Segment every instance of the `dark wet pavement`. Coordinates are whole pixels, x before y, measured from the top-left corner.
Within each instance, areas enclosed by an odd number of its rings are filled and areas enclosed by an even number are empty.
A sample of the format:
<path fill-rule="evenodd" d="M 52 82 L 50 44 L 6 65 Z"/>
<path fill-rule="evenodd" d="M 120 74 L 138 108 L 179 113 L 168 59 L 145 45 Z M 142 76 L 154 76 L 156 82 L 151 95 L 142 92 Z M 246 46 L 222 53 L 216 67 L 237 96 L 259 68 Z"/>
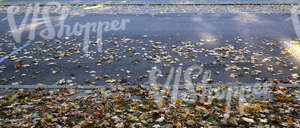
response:
<path fill-rule="evenodd" d="M 218 14 L 214 13 L 198 14 L 185 13 L 183 14 L 158 14 L 154 15 L 146 14 L 135 15 L 131 14 L 119 14 L 115 15 L 105 14 L 85 14 L 81 16 L 72 16 L 68 18 L 65 23 L 72 26 L 76 23 L 82 24 L 118 20 L 127 19 L 131 20 L 126 26 L 125 30 L 103 32 L 103 36 L 104 42 L 103 47 L 104 53 L 97 52 L 96 46 L 93 42 L 89 44 L 90 58 L 84 56 L 82 49 L 83 41 L 83 36 L 74 36 L 59 38 L 52 40 L 44 40 L 38 36 L 40 30 L 46 27 L 42 24 L 37 30 L 37 38 L 33 41 L 29 41 L 30 45 L 10 58 L 1 63 L 1 71 L 0 76 L 2 85 L 20 85 L 43 84 L 52 85 L 56 84 L 103 85 L 119 83 L 133 85 L 147 82 L 149 71 L 154 67 L 163 71 L 163 76 L 157 81 L 164 83 L 171 68 L 177 69 L 181 66 L 184 70 L 190 66 L 195 65 L 202 65 L 204 69 L 212 71 L 211 78 L 215 83 L 220 82 L 225 83 L 239 81 L 243 83 L 248 83 L 263 82 L 275 80 L 280 80 L 289 83 L 299 81 L 290 75 L 300 72 L 295 68 L 298 64 L 293 56 L 289 54 L 282 54 L 286 47 L 283 42 L 297 38 L 292 22 L 289 18 L 290 14 L 283 13 L 269 14 L 248 13 L 234 14 Z M 3 37 L 1 47 L 2 57 L 22 46 L 28 37 L 28 32 L 24 32 L 22 38 L 22 43 L 15 43 L 11 35 Z M 2 21 L 1 33 L 6 33 L 9 29 L 7 21 Z M 96 33 L 90 33 L 91 41 L 96 41 Z M 57 21 L 53 20 L 52 24 L 56 26 L 56 32 L 60 29 Z M 21 21 L 23 17 L 22 14 L 16 17 L 17 21 Z M 193 81 L 198 82 L 202 80 L 201 75 Z M 1 14 L 1 18 L 5 18 L 6 14 Z M 182 75 L 181 82 L 185 81 Z"/>

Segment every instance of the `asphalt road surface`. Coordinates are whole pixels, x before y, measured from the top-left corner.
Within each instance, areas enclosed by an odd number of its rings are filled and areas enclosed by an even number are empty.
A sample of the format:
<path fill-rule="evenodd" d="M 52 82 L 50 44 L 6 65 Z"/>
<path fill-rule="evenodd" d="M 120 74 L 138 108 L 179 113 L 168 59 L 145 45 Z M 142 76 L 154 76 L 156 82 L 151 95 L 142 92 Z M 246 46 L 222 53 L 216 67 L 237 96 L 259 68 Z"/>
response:
<path fill-rule="evenodd" d="M 148 12 L 143 14 L 137 14 L 133 13 L 121 14 L 80 13 L 69 16 L 65 21 L 65 25 L 69 25 L 73 30 L 75 24 L 87 25 L 87 22 L 93 23 L 106 22 L 110 23 L 116 20 L 121 22 L 123 20 L 128 21 L 122 30 L 103 31 L 103 52 L 99 53 L 96 48 L 97 32 L 89 32 L 90 41 L 89 46 L 90 57 L 84 56 L 83 46 L 84 38 L 83 34 L 77 36 L 75 35 L 58 37 L 48 40 L 40 36 L 40 32 L 47 27 L 41 15 L 36 23 L 27 23 L 24 27 L 32 25 L 36 25 L 35 39 L 30 41 L 28 39 L 29 31 L 22 32 L 21 42 L 17 43 L 13 37 L 10 28 L 7 17 L 7 13 L 3 11 L 0 16 L 1 22 L 0 31 L 1 35 L 0 48 L 1 53 L 0 72 L 0 85 L 36 85 L 40 84 L 51 85 L 109 85 L 113 84 L 134 85 L 147 83 L 151 69 L 158 69 L 163 71 L 157 81 L 163 84 L 169 75 L 172 68 L 178 70 L 182 67 L 182 73 L 180 82 L 184 82 L 183 74 L 186 69 L 193 65 L 198 65 L 202 67 L 206 73 L 211 72 L 211 77 L 209 82 L 216 83 L 224 83 L 233 82 L 250 83 L 272 81 L 280 81 L 284 83 L 298 83 L 299 74 L 297 51 L 297 36 L 295 32 L 295 27 L 292 23 L 291 14 L 287 13 L 198 13 L 157 13 L 154 15 Z M 60 24 L 59 14 L 53 13 L 50 17 L 56 36 L 60 28 Z M 26 15 L 22 13 L 15 16 L 18 26 Z M 201 82 L 203 74 L 196 76 L 192 74 L 194 82 Z"/>

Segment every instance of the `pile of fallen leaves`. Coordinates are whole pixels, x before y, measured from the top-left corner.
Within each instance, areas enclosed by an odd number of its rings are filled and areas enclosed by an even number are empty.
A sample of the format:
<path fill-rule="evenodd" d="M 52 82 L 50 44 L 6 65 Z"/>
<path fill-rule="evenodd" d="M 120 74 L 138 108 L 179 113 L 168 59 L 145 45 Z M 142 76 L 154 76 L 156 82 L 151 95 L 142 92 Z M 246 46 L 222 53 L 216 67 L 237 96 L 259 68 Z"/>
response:
<path fill-rule="evenodd" d="M 73 97 L 78 93 L 78 90 L 69 89 L 47 90 L 43 89 L 27 90 L 20 90 L 12 91 L 0 97 L 0 123 L 1 127 L 89 127 L 116 127 L 120 128 L 127 127 L 163 127 L 167 128 L 178 127 L 178 128 L 185 127 L 220 126 L 242 126 L 246 127 L 253 126 L 264 126 L 269 127 L 273 126 L 300 127 L 300 113 L 299 90 L 295 88 L 280 87 L 276 86 L 271 88 L 272 92 L 272 98 L 262 99 L 248 98 L 246 104 L 239 106 L 237 97 L 232 96 L 230 107 L 230 112 L 226 111 L 226 100 L 220 100 L 213 98 L 210 103 L 206 101 L 202 102 L 198 99 L 193 102 L 186 102 L 178 97 L 176 103 L 171 103 L 168 98 L 158 103 L 154 102 L 153 96 L 149 93 L 148 89 L 141 87 L 132 88 L 126 87 L 88 90 L 88 95 Z M 241 107 L 244 111 L 243 113 L 239 112 Z"/>

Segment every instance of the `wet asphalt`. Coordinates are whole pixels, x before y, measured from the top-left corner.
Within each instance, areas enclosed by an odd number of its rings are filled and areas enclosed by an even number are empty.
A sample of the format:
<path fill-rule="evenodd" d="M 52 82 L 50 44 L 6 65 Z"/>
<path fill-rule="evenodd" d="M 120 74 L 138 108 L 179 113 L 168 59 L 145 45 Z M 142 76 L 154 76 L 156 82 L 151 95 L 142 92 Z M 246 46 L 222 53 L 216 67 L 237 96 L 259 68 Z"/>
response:
<path fill-rule="evenodd" d="M 82 47 L 84 42 L 83 35 L 78 36 L 74 35 L 70 36 L 56 37 L 54 39 L 46 40 L 39 36 L 40 31 L 45 29 L 45 24 L 39 25 L 36 30 L 36 38 L 28 42 L 28 32 L 25 31 L 22 35 L 22 42 L 16 43 L 9 30 L 11 29 L 7 20 L 2 21 L 0 26 L 1 40 L 1 57 L 5 57 L 10 53 L 21 47 L 27 42 L 29 45 L 14 55 L 6 59 L 0 63 L 1 68 L 0 77 L 2 85 L 35 85 L 39 84 L 54 85 L 66 84 L 69 85 L 99 85 L 108 86 L 112 84 L 134 85 L 147 83 L 149 79 L 149 71 L 154 67 L 161 70 L 162 74 L 157 82 L 164 83 L 170 73 L 172 67 L 178 70 L 181 66 L 183 70 L 180 82 L 184 82 L 184 70 L 193 65 L 197 65 L 202 66 L 205 71 L 207 70 L 211 71 L 211 78 L 213 83 L 220 83 L 237 82 L 248 83 L 263 82 L 275 80 L 283 81 L 289 83 L 289 81 L 297 82 L 297 79 L 291 78 L 291 75 L 299 72 L 299 70 L 292 67 L 298 66 L 297 59 L 289 54 L 282 54 L 286 48 L 283 42 L 296 39 L 295 27 L 290 19 L 291 15 L 287 13 L 266 14 L 254 13 L 227 14 L 211 13 L 199 14 L 189 13 L 175 14 L 169 13 L 165 14 L 157 14 L 153 15 L 149 14 L 117 14 L 113 15 L 109 14 L 89 14 L 69 16 L 64 23 L 74 28 L 74 24 L 79 23 L 83 25 L 88 22 L 93 23 L 128 20 L 124 30 L 110 31 L 103 31 L 103 53 L 98 53 L 95 42 L 97 35 L 96 31 L 89 34 L 91 42 L 89 46 L 90 57 L 85 57 Z M 55 34 L 60 29 L 59 20 L 56 20 L 58 15 L 53 13 L 51 23 L 55 28 Z M 23 20 L 24 14 L 16 15 L 16 20 L 18 24 Z M 226 55 L 226 53 L 231 57 L 218 59 L 216 53 Z M 192 81 L 196 82 L 201 82 L 203 73 Z M 251 75 L 254 72 L 260 71 L 263 72 L 255 76 Z M 250 62 L 253 57 L 258 58 L 255 63 Z M 6 17 L 7 13 L 1 13 L 1 19 Z M 274 71 L 267 71 L 268 67 L 273 67 Z M 273 43 L 277 45 L 269 45 Z"/>

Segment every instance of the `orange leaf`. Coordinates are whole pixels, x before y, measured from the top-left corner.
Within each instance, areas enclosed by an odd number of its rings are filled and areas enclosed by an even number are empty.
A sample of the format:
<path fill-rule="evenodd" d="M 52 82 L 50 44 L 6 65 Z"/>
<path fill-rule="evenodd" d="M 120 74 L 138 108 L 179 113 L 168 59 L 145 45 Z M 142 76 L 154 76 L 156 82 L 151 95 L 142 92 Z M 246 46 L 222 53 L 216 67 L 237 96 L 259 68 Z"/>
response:
<path fill-rule="evenodd" d="M 179 98 L 176 100 L 176 104 L 177 103 L 179 104 L 183 102 L 183 100 Z"/>

